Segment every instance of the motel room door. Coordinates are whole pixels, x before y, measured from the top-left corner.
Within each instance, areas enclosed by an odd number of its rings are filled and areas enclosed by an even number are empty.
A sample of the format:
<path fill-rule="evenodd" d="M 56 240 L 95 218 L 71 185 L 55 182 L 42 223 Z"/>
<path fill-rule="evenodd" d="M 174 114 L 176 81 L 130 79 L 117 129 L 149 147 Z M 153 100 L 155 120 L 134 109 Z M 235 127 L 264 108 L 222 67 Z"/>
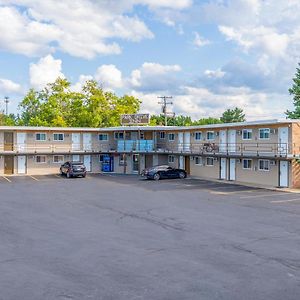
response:
<path fill-rule="evenodd" d="M 179 132 L 178 135 L 178 151 L 183 151 L 184 138 L 184 134 L 183 132 Z"/>
<path fill-rule="evenodd" d="M 236 180 L 236 159 L 232 158 L 230 158 L 230 166 L 229 173 L 230 171 L 229 180 L 235 181 L 233 180 Z"/>
<path fill-rule="evenodd" d="M 14 172 L 14 156 L 9 155 L 5 155 L 4 158 L 4 174 L 8 175 L 12 175 Z"/>
<path fill-rule="evenodd" d="M 26 150 L 26 133 L 24 132 L 18 132 L 17 135 L 17 149 L 18 151 L 22 151 Z"/>
<path fill-rule="evenodd" d="M 289 139 L 288 135 L 289 135 L 288 127 L 280 127 L 278 130 L 278 138 L 279 148 L 278 150 L 279 154 L 284 155 L 288 154 L 288 143 Z"/>
<path fill-rule="evenodd" d="M 279 186 L 282 187 L 288 187 L 288 161 L 280 161 L 279 168 Z"/>
<path fill-rule="evenodd" d="M 83 133 L 83 150 L 86 151 L 91 151 L 92 149 L 92 137 L 91 133 Z"/>
<path fill-rule="evenodd" d="M 236 130 L 228 130 L 228 152 L 236 152 Z"/>
<path fill-rule="evenodd" d="M 219 151 L 223 153 L 226 152 L 227 152 L 227 131 L 225 130 L 220 130 L 220 136 L 219 147 Z"/>
<path fill-rule="evenodd" d="M 72 149 L 73 151 L 77 151 L 80 150 L 80 133 L 72 133 Z"/>
<path fill-rule="evenodd" d="M 86 171 L 89 172 L 91 171 L 91 155 L 84 155 L 84 164 L 86 168 Z"/>
<path fill-rule="evenodd" d="M 18 164 L 18 174 L 26 174 L 26 156 L 18 156 L 17 162 Z"/>
<path fill-rule="evenodd" d="M 225 158 L 221 158 L 220 167 L 220 179 L 224 180 L 228 179 L 225 177 L 227 177 L 226 175 L 227 171 L 226 173 L 227 168 L 226 167 L 227 163 L 227 159 Z"/>

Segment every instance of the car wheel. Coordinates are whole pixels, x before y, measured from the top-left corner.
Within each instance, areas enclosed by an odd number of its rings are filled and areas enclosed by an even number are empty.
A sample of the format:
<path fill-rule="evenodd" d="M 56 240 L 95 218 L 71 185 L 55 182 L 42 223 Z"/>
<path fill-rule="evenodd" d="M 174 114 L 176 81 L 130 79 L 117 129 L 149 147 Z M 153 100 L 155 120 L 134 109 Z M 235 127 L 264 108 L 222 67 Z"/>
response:
<path fill-rule="evenodd" d="M 158 181 L 160 178 L 160 174 L 159 173 L 155 173 L 153 177 L 154 180 Z"/>
<path fill-rule="evenodd" d="M 87 177 L 86 176 L 86 174 L 82 175 L 83 178 Z"/>
<path fill-rule="evenodd" d="M 60 174 L 62 177 L 63 173 L 62 170 L 60 168 Z"/>
<path fill-rule="evenodd" d="M 179 178 L 182 179 L 183 179 L 187 176 L 186 175 L 184 172 L 180 172 L 179 174 Z"/>
<path fill-rule="evenodd" d="M 71 178 L 71 176 L 69 172 L 67 172 L 66 175 L 67 178 Z"/>

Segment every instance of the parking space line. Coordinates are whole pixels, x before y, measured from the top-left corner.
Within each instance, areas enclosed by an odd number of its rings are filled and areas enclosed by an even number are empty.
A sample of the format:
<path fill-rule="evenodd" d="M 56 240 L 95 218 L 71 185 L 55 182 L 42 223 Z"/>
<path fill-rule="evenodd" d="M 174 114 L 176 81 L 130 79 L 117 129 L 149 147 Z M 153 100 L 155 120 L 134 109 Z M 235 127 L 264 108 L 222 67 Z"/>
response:
<path fill-rule="evenodd" d="M 40 181 L 40 180 L 31 175 L 28 176 L 30 177 L 34 180 L 36 181 Z"/>
<path fill-rule="evenodd" d="M 2 176 L 4 179 L 11 183 L 12 181 L 11 180 L 4 176 Z"/>
<path fill-rule="evenodd" d="M 270 201 L 270 203 L 284 203 L 289 202 L 300 201 L 300 198 L 295 198 L 297 199 L 293 199 L 281 200 Z"/>
<path fill-rule="evenodd" d="M 289 194 L 287 193 L 274 193 L 270 194 L 262 194 L 247 196 L 243 196 L 239 198 L 244 199 L 257 198 L 261 197 L 260 198 L 268 197 L 277 196 L 275 197 L 281 196 L 285 196 Z"/>

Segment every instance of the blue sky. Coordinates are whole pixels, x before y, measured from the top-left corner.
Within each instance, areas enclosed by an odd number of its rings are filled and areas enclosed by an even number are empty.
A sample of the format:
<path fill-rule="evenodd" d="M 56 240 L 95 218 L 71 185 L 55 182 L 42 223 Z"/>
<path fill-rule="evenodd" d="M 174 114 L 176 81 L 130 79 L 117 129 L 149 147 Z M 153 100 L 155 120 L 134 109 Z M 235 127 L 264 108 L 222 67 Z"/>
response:
<path fill-rule="evenodd" d="M 152 0 L 49 0 L 45 1 L 31 0 L 0 0 L 0 109 L 5 108 L 2 100 L 6 95 L 11 98 L 10 111 L 17 112 L 17 105 L 29 88 L 42 89 L 46 83 L 54 81 L 57 76 L 64 76 L 72 82 L 72 88 L 77 91 L 86 79 L 96 79 L 108 90 L 112 90 L 118 94 L 128 93 L 143 100 L 141 112 L 160 113 L 157 96 L 172 95 L 174 104 L 172 110 L 177 114 L 191 115 L 195 119 L 210 116 L 218 118 L 225 109 L 237 106 L 243 108 L 248 120 L 285 117 L 284 111 L 292 108 L 292 98 L 287 94 L 299 60 L 300 40 L 300 2 L 296 0 Z"/>

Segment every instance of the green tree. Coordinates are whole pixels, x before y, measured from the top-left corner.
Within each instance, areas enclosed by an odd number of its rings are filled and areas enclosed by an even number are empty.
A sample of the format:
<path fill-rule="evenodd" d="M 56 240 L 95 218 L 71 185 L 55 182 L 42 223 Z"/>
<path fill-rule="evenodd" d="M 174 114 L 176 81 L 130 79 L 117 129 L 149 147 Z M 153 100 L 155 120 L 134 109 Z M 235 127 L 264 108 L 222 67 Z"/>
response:
<path fill-rule="evenodd" d="M 220 119 L 211 117 L 207 117 L 209 118 L 202 118 L 193 122 L 192 125 L 202 125 L 219 124 L 223 122 Z"/>
<path fill-rule="evenodd" d="M 18 122 L 19 125 L 44 126 L 75 127 L 99 127 L 116 126 L 120 125 L 120 118 L 121 114 L 129 114 L 138 112 L 141 102 L 135 97 L 126 95 L 119 97 L 115 94 L 111 92 L 106 92 L 100 87 L 96 81 L 91 80 L 86 82 L 80 92 L 75 92 L 71 90 L 71 83 L 65 79 L 59 78 L 53 83 L 49 84 L 41 91 L 36 91 L 31 89 L 20 104 L 19 108 L 21 112 Z"/>
<path fill-rule="evenodd" d="M 167 117 L 167 125 L 170 126 L 188 126 L 192 124 L 192 122 L 191 117 L 187 116 L 179 115 L 180 116 L 172 117 Z M 162 115 L 152 115 L 150 119 L 150 125 L 154 126 L 157 125 L 165 125 L 165 119 L 164 115 L 160 114 Z"/>
<path fill-rule="evenodd" d="M 245 119 L 245 115 L 243 111 L 243 109 L 236 107 L 233 109 L 228 109 L 224 112 L 220 118 L 221 122 L 224 123 L 245 122 L 243 121 L 247 120 Z"/>
<path fill-rule="evenodd" d="M 300 67 L 296 68 L 296 73 L 294 78 L 292 79 L 293 81 L 292 87 L 288 90 L 290 95 L 293 95 L 293 100 L 294 110 L 292 111 L 287 110 L 285 113 L 289 119 L 299 119 L 300 117 Z M 297 65 L 300 66 L 300 63 Z"/>

